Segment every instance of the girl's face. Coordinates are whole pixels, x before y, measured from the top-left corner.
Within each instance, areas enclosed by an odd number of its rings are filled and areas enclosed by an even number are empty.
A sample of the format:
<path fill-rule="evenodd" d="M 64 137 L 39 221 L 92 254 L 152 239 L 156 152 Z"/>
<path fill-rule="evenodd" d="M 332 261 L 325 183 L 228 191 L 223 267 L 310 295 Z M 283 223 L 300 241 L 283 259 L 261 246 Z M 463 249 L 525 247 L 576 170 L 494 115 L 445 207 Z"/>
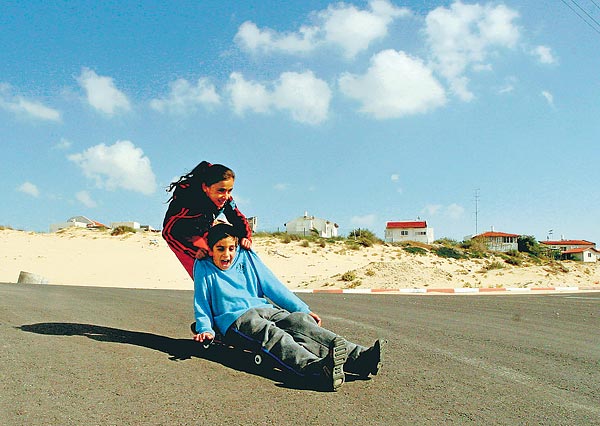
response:
<path fill-rule="evenodd" d="M 202 188 L 205 193 L 212 202 L 220 209 L 224 206 L 227 201 L 231 199 L 231 195 L 234 185 L 234 178 L 228 178 L 230 179 L 223 180 L 209 186 L 203 183 Z"/>
<path fill-rule="evenodd" d="M 229 236 L 222 239 L 215 243 L 212 249 L 212 258 L 214 263 L 219 269 L 223 270 L 227 270 L 231 265 L 236 255 L 237 241 L 235 237 Z"/>

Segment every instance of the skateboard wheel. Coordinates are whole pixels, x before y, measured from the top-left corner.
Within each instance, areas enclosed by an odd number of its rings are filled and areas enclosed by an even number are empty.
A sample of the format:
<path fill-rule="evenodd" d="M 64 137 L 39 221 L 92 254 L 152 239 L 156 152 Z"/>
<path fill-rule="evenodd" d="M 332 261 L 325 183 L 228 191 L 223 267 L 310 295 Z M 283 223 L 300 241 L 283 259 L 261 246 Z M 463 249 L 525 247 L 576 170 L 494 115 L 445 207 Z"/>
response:
<path fill-rule="evenodd" d="M 262 356 L 259 354 L 255 354 L 254 357 L 254 362 L 256 365 L 260 365 L 262 362 Z"/>

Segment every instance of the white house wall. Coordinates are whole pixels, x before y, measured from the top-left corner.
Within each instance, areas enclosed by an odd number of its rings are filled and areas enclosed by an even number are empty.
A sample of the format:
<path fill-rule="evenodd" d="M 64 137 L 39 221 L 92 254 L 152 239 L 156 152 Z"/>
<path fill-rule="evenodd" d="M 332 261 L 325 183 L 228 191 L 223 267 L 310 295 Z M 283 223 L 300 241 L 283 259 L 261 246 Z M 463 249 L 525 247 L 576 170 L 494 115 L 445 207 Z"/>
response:
<path fill-rule="evenodd" d="M 385 229 L 385 242 L 402 242 L 411 241 L 424 243 L 429 244 L 433 243 L 434 239 L 434 233 L 433 228 L 425 228 Z M 402 231 L 406 233 L 406 235 L 402 235 Z"/>

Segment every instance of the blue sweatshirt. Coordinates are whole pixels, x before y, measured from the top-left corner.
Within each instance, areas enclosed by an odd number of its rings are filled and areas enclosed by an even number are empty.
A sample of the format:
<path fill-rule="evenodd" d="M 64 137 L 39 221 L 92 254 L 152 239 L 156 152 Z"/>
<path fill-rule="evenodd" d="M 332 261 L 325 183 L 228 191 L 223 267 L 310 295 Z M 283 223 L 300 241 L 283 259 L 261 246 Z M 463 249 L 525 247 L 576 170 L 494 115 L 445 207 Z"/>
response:
<path fill-rule="evenodd" d="M 214 334 L 217 329 L 221 334 L 225 334 L 233 322 L 251 308 L 273 307 L 269 300 L 277 306 L 290 312 L 310 312 L 309 307 L 283 284 L 266 266 L 253 251 L 238 248 L 231 267 L 224 271 L 215 266 L 210 257 L 195 261 L 194 270 L 194 309 L 196 321 L 196 329 L 198 333 L 209 332 Z"/>

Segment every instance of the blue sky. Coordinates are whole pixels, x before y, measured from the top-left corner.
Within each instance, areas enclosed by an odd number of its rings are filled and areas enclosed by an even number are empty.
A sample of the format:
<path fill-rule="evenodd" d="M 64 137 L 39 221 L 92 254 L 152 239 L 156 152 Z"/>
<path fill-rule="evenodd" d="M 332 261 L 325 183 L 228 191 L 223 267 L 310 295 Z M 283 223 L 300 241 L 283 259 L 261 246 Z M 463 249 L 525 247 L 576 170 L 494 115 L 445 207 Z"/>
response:
<path fill-rule="evenodd" d="M 0 225 L 45 232 L 50 224 L 80 214 L 104 223 L 131 220 L 161 228 L 169 182 L 204 160 L 227 165 L 237 173 L 234 198 L 246 216 L 258 216 L 260 230 L 282 230 L 285 222 L 307 213 L 337 222 L 343 235 L 355 228 L 367 228 L 382 236 L 386 221 L 425 219 L 439 237 L 459 239 L 476 231 L 476 202 L 478 198 L 477 229 L 532 235 L 539 239 L 585 239 L 600 243 L 598 172 L 600 153 L 600 30 L 573 12 L 600 20 L 600 8 L 592 0 L 479 2 L 421 1 L 301 1 L 285 3 L 265 0 L 248 2 L 205 0 L 169 2 L 143 1 L 13 1 L 3 2 L 0 18 L 0 136 L 2 143 Z"/>

